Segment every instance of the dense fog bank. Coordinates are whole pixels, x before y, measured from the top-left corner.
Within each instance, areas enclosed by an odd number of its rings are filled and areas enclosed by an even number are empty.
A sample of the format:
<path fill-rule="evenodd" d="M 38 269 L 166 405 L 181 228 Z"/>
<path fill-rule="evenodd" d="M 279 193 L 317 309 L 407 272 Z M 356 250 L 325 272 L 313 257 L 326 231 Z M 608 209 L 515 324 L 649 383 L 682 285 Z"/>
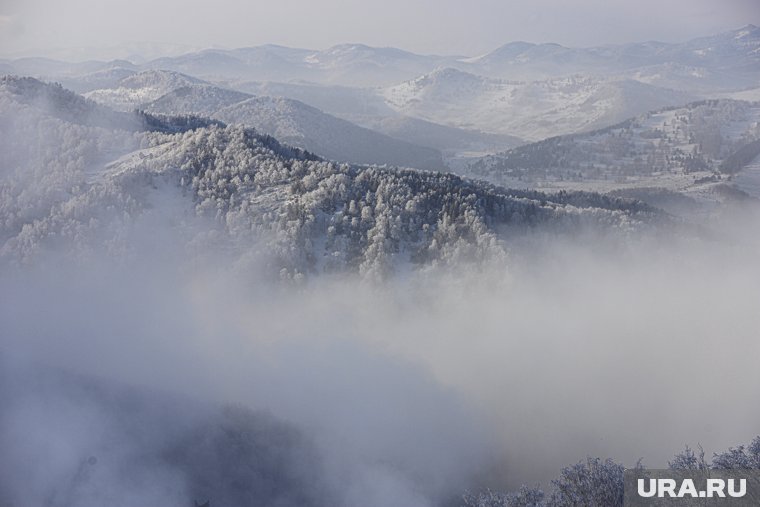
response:
<path fill-rule="evenodd" d="M 350 276 L 322 276 L 296 286 L 252 277 L 208 256 L 192 262 L 155 245 L 125 264 L 103 256 L 89 265 L 63 268 L 58 261 L 3 272 L 2 314 L 5 385 L 2 434 L 10 449 L 11 469 L 29 478 L 45 475 L 49 491 L 59 491 L 91 454 L 98 459 L 98 470 L 133 453 L 152 462 L 168 478 L 155 488 L 138 488 L 152 499 L 170 504 L 189 498 L 200 477 L 214 477 L 231 465 L 218 456 L 183 454 L 192 464 L 165 463 L 164 449 L 193 438 L 215 406 L 231 404 L 272 415 L 274 429 L 301 435 L 286 451 L 311 455 L 309 470 L 279 459 L 275 467 L 310 493 L 309 502 L 349 505 L 437 505 L 468 489 L 547 482 L 561 467 L 589 455 L 611 457 L 631 466 L 641 457 L 648 466 L 662 466 L 686 443 L 701 443 L 709 453 L 754 437 L 760 413 L 752 402 L 760 377 L 755 367 L 759 318 L 755 309 L 760 283 L 751 224 L 744 224 L 747 241 L 690 239 L 606 243 L 602 237 L 592 244 L 553 234 L 522 237 L 503 264 L 421 271 L 377 283 Z M 79 488 L 96 498 L 105 491 L 126 491 L 143 480 L 128 473 L 92 472 Z M 109 391 L 116 385 L 132 386 L 138 410 L 122 410 Z M 9 495 L 44 494 L 33 482 L 13 481 Z M 150 400 L 155 396 L 186 400 L 183 413 Z M 81 377 L 77 382 L 43 381 L 50 370 Z M 277 446 L 265 433 L 256 433 L 256 445 Z M 115 494 L 128 506 L 146 498 Z M 199 470 L 186 470 L 198 460 L 207 461 Z"/>

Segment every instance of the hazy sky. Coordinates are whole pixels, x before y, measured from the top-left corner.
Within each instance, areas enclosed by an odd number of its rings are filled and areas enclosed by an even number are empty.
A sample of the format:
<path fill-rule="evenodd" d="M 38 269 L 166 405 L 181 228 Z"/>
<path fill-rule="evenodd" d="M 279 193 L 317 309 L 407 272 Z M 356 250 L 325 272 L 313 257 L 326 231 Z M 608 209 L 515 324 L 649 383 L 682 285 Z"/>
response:
<path fill-rule="evenodd" d="M 379 46 L 394 46 L 418 52 L 476 55 L 509 41 L 556 42 L 572 47 L 646 40 L 677 41 L 738 27 L 749 23 L 760 24 L 760 0 L 374 0 L 370 1 L 338 0 L 0 0 L 0 53 L 36 52 L 41 54 L 52 48 L 93 47 L 101 49 L 136 42 L 157 42 L 203 47 L 237 47 L 271 43 L 320 49 L 342 42 L 359 42 Z"/>

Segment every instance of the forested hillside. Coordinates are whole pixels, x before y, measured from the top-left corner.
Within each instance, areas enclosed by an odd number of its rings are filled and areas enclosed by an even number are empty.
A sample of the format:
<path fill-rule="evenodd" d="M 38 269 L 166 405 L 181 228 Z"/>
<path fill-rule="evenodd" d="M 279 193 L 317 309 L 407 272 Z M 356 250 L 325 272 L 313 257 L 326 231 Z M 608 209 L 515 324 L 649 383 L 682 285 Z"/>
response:
<path fill-rule="evenodd" d="M 703 177 L 712 173 L 731 174 L 738 171 L 760 152 L 755 146 L 760 136 L 760 104 L 733 100 L 713 100 L 692 103 L 683 107 L 663 109 L 629 119 L 619 124 L 589 133 L 557 137 L 513 149 L 504 153 L 485 158 L 472 165 L 472 173 L 496 181 L 512 178 L 536 181 L 549 179 L 582 181 L 595 179 L 622 180 L 626 178 L 664 174 L 698 174 Z"/>
<path fill-rule="evenodd" d="M 90 103 L 73 94 L 63 94 L 67 101 L 59 101 L 60 87 L 37 84 L 35 90 L 50 90 L 51 96 L 41 103 L 31 102 L 17 86 L 19 80 L 7 79 L 3 82 L 3 150 L 13 155 L 4 161 L 2 252 L 4 257 L 26 260 L 53 244 L 70 243 L 70 251 L 84 251 L 104 242 L 113 249 L 130 249 L 121 232 L 137 217 L 177 202 L 176 209 L 192 209 L 194 216 L 208 217 L 220 240 L 240 256 L 253 249 L 264 253 L 271 271 L 289 277 L 318 272 L 348 270 L 382 278 L 402 265 L 427 265 L 472 260 L 503 254 L 506 225 L 510 230 L 543 227 L 572 230 L 585 224 L 624 230 L 650 221 L 657 213 L 635 202 L 580 193 L 551 196 L 534 192 L 515 192 L 448 174 L 366 166 L 353 166 L 326 161 L 249 129 L 214 124 L 191 118 L 158 118 L 138 114 L 123 116 L 146 125 L 136 130 L 102 127 L 99 111 L 114 114 L 100 107 L 84 125 L 66 121 L 69 109 Z M 19 145 L 13 141 L 21 136 L 28 141 Z M 36 150 L 43 143 L 50 148 Z M 61 112 L 52 117 L 50 109 Z"/>

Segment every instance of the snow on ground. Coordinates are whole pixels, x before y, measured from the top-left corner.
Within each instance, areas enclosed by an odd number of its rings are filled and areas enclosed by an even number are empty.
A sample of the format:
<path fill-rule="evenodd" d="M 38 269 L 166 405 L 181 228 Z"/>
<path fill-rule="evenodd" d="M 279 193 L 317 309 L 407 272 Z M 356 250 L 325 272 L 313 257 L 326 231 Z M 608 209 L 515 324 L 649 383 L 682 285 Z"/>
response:
<path fill-rule="evenodd" d="M 721 98 L 730 98 L 738 100 L 743 100 L 755 102 L 760 101 L 760 87 L 757 87 L 738 91 L 716 94 L 713 96 Z"/>
<path fill-rule="evenodd" d="M 86 172 L 88 183 L 93 183 L 102 182 L 106 180 L 137 169 L 134 168 L 139 166 L 140 161 L 150 158 L 156 158 L 162 155 L 166 150 L 166 145 L 159 145 L 143 149 L 132 151 L 103 164 L 97 164 L 90 167 Z"/>
<path fill-rule="evenodd" d="M 487 78 L 448 68 L 439 70 L 400 84 L 382 89 L 378 92 L 390 108 L 402 114 L 446 125 L 462 128 L 473 128 L 488 132 L 507 134 L 534 141 L 553 136 L 590 130 L 614 123 L 643 112 L 667 105 L 678 105 L 689 101 L 690 97 L 685 94 L 630 81 L 617 81 L 587 76 L 573 76 L 528 82 L 510 81 Z"/>
<path fill-rule="evenodd" d="M 120 81 L 116 87 L 97 89 L 83 95 L 97 102 L 122 111 L 130 111 L 139 106 L 155 100 L 168 93 L 181 87 L 196 84 L 201 84 L 205 82 L 195 78 L 175 72 L 159 70 L 151 70 L 128 76 Z"/>

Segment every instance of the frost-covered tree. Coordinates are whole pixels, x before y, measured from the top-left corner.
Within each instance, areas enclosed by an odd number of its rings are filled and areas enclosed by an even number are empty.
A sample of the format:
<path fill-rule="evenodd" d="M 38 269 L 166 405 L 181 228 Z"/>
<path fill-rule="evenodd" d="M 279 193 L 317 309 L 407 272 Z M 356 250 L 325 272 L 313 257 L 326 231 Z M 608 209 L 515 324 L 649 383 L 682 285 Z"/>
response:
<path fill-rule="evenodd" d="M 590 458 L 562 469 L 559 478 L 552 481 L 552 489 L 546 496 L 541 490 L 523 485 L 517 492 L 500 492 L 489 490 L 477 493 L 466 493 L 463 497 L 463 507 L 623 507 L 623 484 L 625 467 L 610 459 Z M 742 445 L 714 455 L 711 463 L 706 461 L 701 445 L 696 453 L 688 445 L 667 464 L 674 470 L 693 470 L 760 469 L 760 435 L 747 446 Z M 635 466 L 643 471 L 643 465 L 639 462 Z"/>
<path fill-rule="evenodd" d="M 551 507 L 603 506 L 620 506 L 623 502 L 623 480 L 624 466 L 609 459 L 605 460 L 598 458 L 587 458 L 586 462 L 580 462 L 562 470 L 559 478 L 553 481 L 554 490 L 546 504 Z"/>

